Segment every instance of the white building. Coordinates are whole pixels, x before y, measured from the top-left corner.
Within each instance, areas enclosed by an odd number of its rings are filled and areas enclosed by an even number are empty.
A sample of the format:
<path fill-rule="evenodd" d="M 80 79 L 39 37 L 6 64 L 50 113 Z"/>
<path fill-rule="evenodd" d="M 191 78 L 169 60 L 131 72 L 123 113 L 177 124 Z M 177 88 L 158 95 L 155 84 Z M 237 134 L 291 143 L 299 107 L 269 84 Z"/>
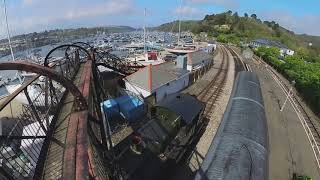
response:
<path fill-rule="evenodd" d="M 192 52 L 187 54 L 187 69 L 188 71 L 192 71 L 208 65 L 213 62 L 213 58 L 210 54 L 200 50 L 198 51 Z"/>
<path fill-rule="evenodd" d="M 256 39 L 258 40 L 251 41 L 249 45 L 249 46 L 253 48 L 257 48 L 261 46 L 274 47 L 278 47 L 280 50 L 280 55 L 283 57 L 289 55 L 293 56 L 295 52 L 280 42 L 276 41 L 274 41 L 266 39 Z"/>
<path fill-rule="evenodd" d="M 208 47 L 212 47 L 213 52 L 215 49 L 216 51 L 217 45 L 215 41 L 214 41 L 208 41 Z"/>
<path fill-rule="evenodd" d="M 286 48 L 281 48 L 280 51 L 280 55 L 283 56 L 290 55 L 290 56 L 294 55 L 294 51 Z"/>
<path fill-rule="evenodd" d="M 150 65 L 128 76 L 125 81 L 126 89 L 137 94 L 141 94 L 143 97 L 154 96 L 156 102 L 158 102 L 165 98 L 167 95 L 178 92 L 188 86 L 189 82 L 189 72 L 185 69 L 179 67 L 173 62 L 168 62 L 157 65 Z"/>

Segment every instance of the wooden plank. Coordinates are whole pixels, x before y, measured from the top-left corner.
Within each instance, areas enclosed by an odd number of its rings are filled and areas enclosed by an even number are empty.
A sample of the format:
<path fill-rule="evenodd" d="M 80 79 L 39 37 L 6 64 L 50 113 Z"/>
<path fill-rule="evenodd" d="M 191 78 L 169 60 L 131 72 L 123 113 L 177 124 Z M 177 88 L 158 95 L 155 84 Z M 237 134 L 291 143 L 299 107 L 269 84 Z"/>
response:
<path fill-rule="evenodd" d="M 64 151 L 61 146 L 52 141 L 50 144 L 48 156 L 46 159 L 46 166 L 44 175 L 51 175 L 55 174 L 57 176 L 42 176 L 48 179 L 57 177 L 61 177 L 64 179 L 87 179 L 89 170 L 88 167 L 88 145 L 87 122 L 88 111 L 74 112 L 74 99 L 70 92 L 66 98 L 57 122 L 56 128 L 53 137 L 57 140 L 65 145 Z M 87 61 L 86 63 L 81 65 L 79 70 L 73 82 L 87 100 L 90 95 L 90 85 L 92 77 L 92 61 Z"/>
<path fill-rule="evenodd" d="M 53 141 L 51 141 L 49 147 L 47 155 L 44 166 L 43 175 L 42 174 L 43 179 L 51 179 L 60 178 L 63 176 L 64 154 L 64 148 L 57 144 Z M 74 128 L 69 124 L 70 120 L 71 114 L 74 108 L 74 97 L 69 91 L 64 101 L 59 115 L 57 121 L 54 133 L 53 132 L 53 137 L 61 143 L 65 144 L 66 142 L 67 133 L 69 128 Z M 76 86 L 80 83 L 83 68 L 83 64 L 82 66 L 80 66 L 79 70 L 73 82 Z"/>
<path fill-rule="evenodd" d="M 88 141 L 87 126 L 88 112 L 83 112 L 81 116 L 79 117 L 78 126 L 77 136 L 76 153 L 76 179 L 79 180 L 86 179 L 88 176 L 88 170 L 89 172 L 88 165 Z"/>
<path fill-rule="evenodd" d="M 69 179 L 75 179 L 76 169 L 76 145 L 77 141 L 76 137 L 77 137 L 78 124 L 79 120 L 79 116 L 81 116 L 81 112 L 76 112 L 71 114 L 67 132 L 66 143 L 66 147 L 64 151 L 64 155 L 63 162 L 64 162 L 63 167 L 63 176 L 65 180 L 66 178 L 67 176 L 68 178 Z"/>

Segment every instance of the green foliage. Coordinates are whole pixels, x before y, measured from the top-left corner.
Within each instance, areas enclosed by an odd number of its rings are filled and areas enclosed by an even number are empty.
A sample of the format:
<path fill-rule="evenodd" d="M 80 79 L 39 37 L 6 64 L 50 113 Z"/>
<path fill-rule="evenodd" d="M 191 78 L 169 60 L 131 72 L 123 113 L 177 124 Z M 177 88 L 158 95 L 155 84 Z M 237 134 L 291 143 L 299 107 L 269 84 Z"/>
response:
<path fill-rule="evenodd" d="M 217 37 L 221 34 L 226 37 L 221 37 L 218 39 L 222 42 L 223 41 L 241 41 L 248 42 L 255 39 L 262 38 L 279 41 L 295 51 L 303 54 L 305 60 L 311 62 L 320 62 L 320 37 L 315 36 L 301 35 L 294 34 L 293 32 L 282 27 L 274 21 L 266 21 L 262 22 L 258 19 L 256 14 L 252 14 L 250 19 L 247 13 L 244 14 L 244 17 L 240 17 L 237 12 L 228 11 L 223 13 L 217 14 L 206 15 L 204 19 L 200 21 L 182 21 L 182 31 L 189 30 L 195 34 L 199 34 L 202 32 L 206 32 L 209 37 Z M 157 30 L 174 32 L 178 32 L 178 21 L 173 22 L 165 24 L 160 26 L 156 28 Z M 309 43 L 313 43 L 310 48 Z M 233 35 L 238 36 L 234 39 Z M 231 37 L 227 36 L 232 33 Z"/>
<path fill-rule="evenodd" d="M 240 42 L 240 38 L 234 34 L 220 34 L 219 36 L 218 34 L 217 40 L 218 42 L 227 43 L 239 44 Z"/>
<path fill-rule="evenodd" d="M 256 14 L 252 14 L 251 17 L 251 18 L 256 19 L 257 19 L 257 15 Z"/>
<path fill-rule="evenodd" d="M 320 113 L 320 63 L 314 63 L 306 62 L 303 55 L 287 56 L 284 61 L 285 62 L 278 60 L 279 54 L 279 49 L 275 48 L 268 48 L 263 46 L 258 48 L 255 52 L 258 56 L 262 57 L 264 60 L 286 76 L 290 80 L 296 80 L 296 87 L 298 91 L 302 94 L 304 98 L 317 113 Z"/>
<path fill-rule="evenodd" d="M 264 59 L 270 64 L 277 69 L 281 69 L 283 62 L 279 60 L 280 54 L 280 49 L 275 47 L 271 47 L 261 46 L 255 51 L 258 56 L 263 58 Z"/>
<path fill-rule="evenodd" d="M 217 37 L 217 41 L 223 43 L 227 43 L 227 39 L 225 35 L 221 34 Z"/>
<path fill-rule="evenodd" d="M 305 59 L 310 62 L 319 62 L 320 58 L 320 37 L 304 35 L 297 35 L 290 31 L 282 27 L 274 21 L 266 21 L 262 22 L 258 19 L 256 14 L 252 14 L 250 19 L 246 12 L 245 17 L 239 17 L 236 11 L 233 15 L 230 11 L 225 13 L 211 15 L 207 15 L 205 19 L 199 22 L 197 28 L 205 32 L 213 34 L 233 34 L 239 37 L 241 39 L 238 41 L 245 41 L 247 42 L 254 39 L 262 38 L 279 41 L 295 51 L 299 51 L 303 50 L 305 55 Z M 228 30 L 219 28 L 222 26 L 228 26 L 231 28 L 227 29 Z M 312 47 L 308 46 L 310 42 L 312 42 Z"/>
<path fill-rule="evenodd" d="M 252 14 L 250 19 L 246 12 L 242 18 L 235 12 L 229 11 L 224 13 L 218 14 L 206 15 L 202 21 L 183 22 L 183 30 L 192 30 L 193 33 L 198 34 L 201 32 L 206 32 L 209 37 L 215 36 L 218 42 L 239 44 L 240 41 L 248 42 L 254 39 L 262 38 L 279 41 L 295 51 L 296 56 L 289 56 L 284 59 L 286 60 L 279 60 L 280 53 L 278 48 L 259 47 L 255 53 L 259 56 L 263 57 L 267 62 L 291 80 L 295 79 L 297 83 L 296 85 L 298 90 L 305 98 L 308 103 L 320 113 L 320 37 L 304 35 L 298 35 L 293 32 L 282 27 L 274 21 L 267 21 L 261 22 L 261 20 L 257 18 L 256 14 Z M 168 25 L 169 32 L 172 28 L 172 24 L 168 24 Z M 312 42 L 312 46 L 308 45 Z"/>
<path fill-rule="evenodd" d="M 181 21 L 181 31 L 191 31 L 196 33 L 197 34 L 198 34 L 203 31 L 202 27 L 200 26 L 199 25 L 199 21 L 191 20 L 187 20 L 185 21 Z M 163 24 L 157 27 L 151 29 L 154 30 L 169 32 L 178 32 L 179 28 L 179 21 L 174 21 L 172 22 Z"/>

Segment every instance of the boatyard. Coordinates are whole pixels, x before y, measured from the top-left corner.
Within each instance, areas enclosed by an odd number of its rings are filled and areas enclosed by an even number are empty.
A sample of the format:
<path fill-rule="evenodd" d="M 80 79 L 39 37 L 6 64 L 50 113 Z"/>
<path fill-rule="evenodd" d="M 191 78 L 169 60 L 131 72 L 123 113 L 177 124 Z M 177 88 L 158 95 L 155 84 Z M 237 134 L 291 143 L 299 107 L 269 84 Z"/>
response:
<path fill-rule="evenodd" d="M 63 169 L 63 163 L 70 157 L 67 153 L 77 153 L 72 150 L 67 150 L 70 145 L 63 147 L 69 142 L 82 137 L 86 132 L 79 129 L 74 133 L 69 123 L 77 123 L 75 119 L 87 118 L 80 113 L 85 106 L 92 108 L 89 112 L 98 110 L 97 105 L 89 106 L 85 99 L 89 98 L 90 102 L 101 102 L 101 113 L 94 115 L 91 123 L 88 122 L 89 148 L 92 154 L 88 157 L 95 168 L 92 172 L 102 177 L 107 177 L 109 173 L 115 173 L 113 177 L 123 177 L 127 179 L 148 179 L 157 174 L 160 179 L 193 178 L 201 168 L 210 168 L 202 163 L 209 161 L 207 157 L 216 136 L 227 107 L 235 81 L 236 74 L 241 71 L 252 71 L 255 66 L 240 56 L 240 52 L 227 45 L 220 44 L 210 53 L 201 48 L 192 52 L 186 52 L 182 49 L 176 56 L 175 60 L 164 61 L 158 60 L 158 53 L 154 53 L 153 57 L 145 56 L 146 61 L 142 64 L 129 60 L 119 61 L 118 57 L 110 53 L 110 48 L 104 49 L 100 47 L 93 52 L 97 58 L 92 61 L 89 51 L 93 49 L 88 43 L 77 42 L 73 44 L 59 46 L 50 51 L 44 60 L 45 68 L 38 64 L 28 62 L 4 63 L 0 69 L 9 70 L 24 70 L 40 75 L 17 86 L 13 94 L 9 94 L 1 100 L 1 114 L 3 127 L 10 127 L 12 131 L 4 131 L 9 139 L 24 138 L 21 145 L 16 139 L 5 149 L 8 169 L 5 171 L 13 172 L 16 177 L 36 175 L 46 179 L 56 176 L 65 176 Z M 65 64 L 59 64 L 60 60 L 71 64 L 75 62 L 79 62 L 78 71 Z M 66 51 L 66 57 L 52 58 L 56 51 Z M 106 157 L 117 166 L 109 164 L 98 153 L 106 153 Z M 53 130 L 47 132 L 49 122 L 55 122 Z M 20 166 L 20 171 L 10 170 L 9 163 L 13 166 Z M 92 85 L 97 88 L 92 92 L 88 88 Z M 78 93 L 77 86 L 82 86 L 82 91 Z M 62 110 L 54 108 L 60 103 Z M 70 93 L 64 94 L 65 90 L 70 88 Z M 86 148 L 84 143 L 78 145 L 82 148 Z M 47 76 L 49 85 L 42 76 Z M 39 150 L 46 147 L 47 153 Z M 18 66 L 22 63 L 28 69 Z M 36 141 L 32 141 L 32 136 L 36 136 Z M 81 97 L 82 93 L 86 94 L 86 98 Z M 79 165 L 70 163 L 70 167 Z M 18 158 L 14 158 L 17 154 L 21 154 Z M 17 149 L 8 148 L 21 146 Z M 31 150 L 34 146 L 38 150 Z M 162 175 L 163 170 L 168 173 Z M 312 170 L 305 173 L 312 174 Z M 32 88 L 35 94 L 30 93 Z M 98 141 L 105 143 L 99 145 Z M 149 169 L 147 174 L 144 169 Z M 90 72 L 90 76 L 84 75 Z M 272 152 L 270 158 L 274 158 Z M 56 71 L 60 76 L 55 75 Z M 48 108 L 42 107 L 48 105 Z"/>
<path fill-rule="evenodd" d="M 261 7 L 260 2 L 238 4 L 243 16 L 230 10 L 231 4 L 201 2 L 182 0 L 176 4 L 172 1 L 150 2 L 142 0 L 70 1 L 29 1 L 24 0 L 10 1 L 2 0 L 4 24 L 2 31 L 6 36 L 0 38 L 0 180 L 198 180 L 320 180 L 320 100 L 320 37 L 305 34 L 303 26 L 292 30 L 282 26 L 266 15 L 261 16 L 247 13 L 260 13 L 259 8 L 243 12 L 247 8 Z M 295 7 L 291 17 L 305 17 L 292 20 L 291 27 L 296 26 L 301 20 L 312 19 Z M 283 7 L 278 2 L 272 2 L 271 6 L 279 7 Z M 293 4 L 282 8 L 287 11 Z M 217 9 L 226 11 L 218 14 Z M 281 22 L 282 17 L 274 18 Z M 203 13 L 203 19 L 197 19 Z M 275 10 L 269 7 L 270 13 Z"/>

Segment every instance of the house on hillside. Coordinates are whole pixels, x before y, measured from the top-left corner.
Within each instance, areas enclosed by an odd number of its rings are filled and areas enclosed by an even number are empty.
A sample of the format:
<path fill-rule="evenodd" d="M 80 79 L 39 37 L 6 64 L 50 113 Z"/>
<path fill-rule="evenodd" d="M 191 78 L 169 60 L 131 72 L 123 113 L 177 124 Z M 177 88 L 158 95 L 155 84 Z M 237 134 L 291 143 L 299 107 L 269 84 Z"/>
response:
<path fill-rule="evenodd" d="M 153 96 L 155 102 L 158 102 L 165 98 L 167 95 L 178 92 L 188 86 L 189 82 L 189 72 L 186 68 L 188 67 L 183 65 L 183 63 L 181 64 L 173 62 L 167 62 L 162 64 L 154 65 L 150 65 L 126 77 L 125 82 L 126 89 L 137 94 L 139 94 L 145 97 Z"/>
<path fill-rule="evenodd" d="M 249 46 L 252 48 L 257 48 L 261 46 L 274 47 L 278 47 L 280 50 L 280 55 L 283 57 L 289 55 L 294 55 L 295 52 L 280 42 L 278 41 L 274 41 L 266 39 L 256 39 L 258 40 L 254 40 L 250 42 Z"/>

